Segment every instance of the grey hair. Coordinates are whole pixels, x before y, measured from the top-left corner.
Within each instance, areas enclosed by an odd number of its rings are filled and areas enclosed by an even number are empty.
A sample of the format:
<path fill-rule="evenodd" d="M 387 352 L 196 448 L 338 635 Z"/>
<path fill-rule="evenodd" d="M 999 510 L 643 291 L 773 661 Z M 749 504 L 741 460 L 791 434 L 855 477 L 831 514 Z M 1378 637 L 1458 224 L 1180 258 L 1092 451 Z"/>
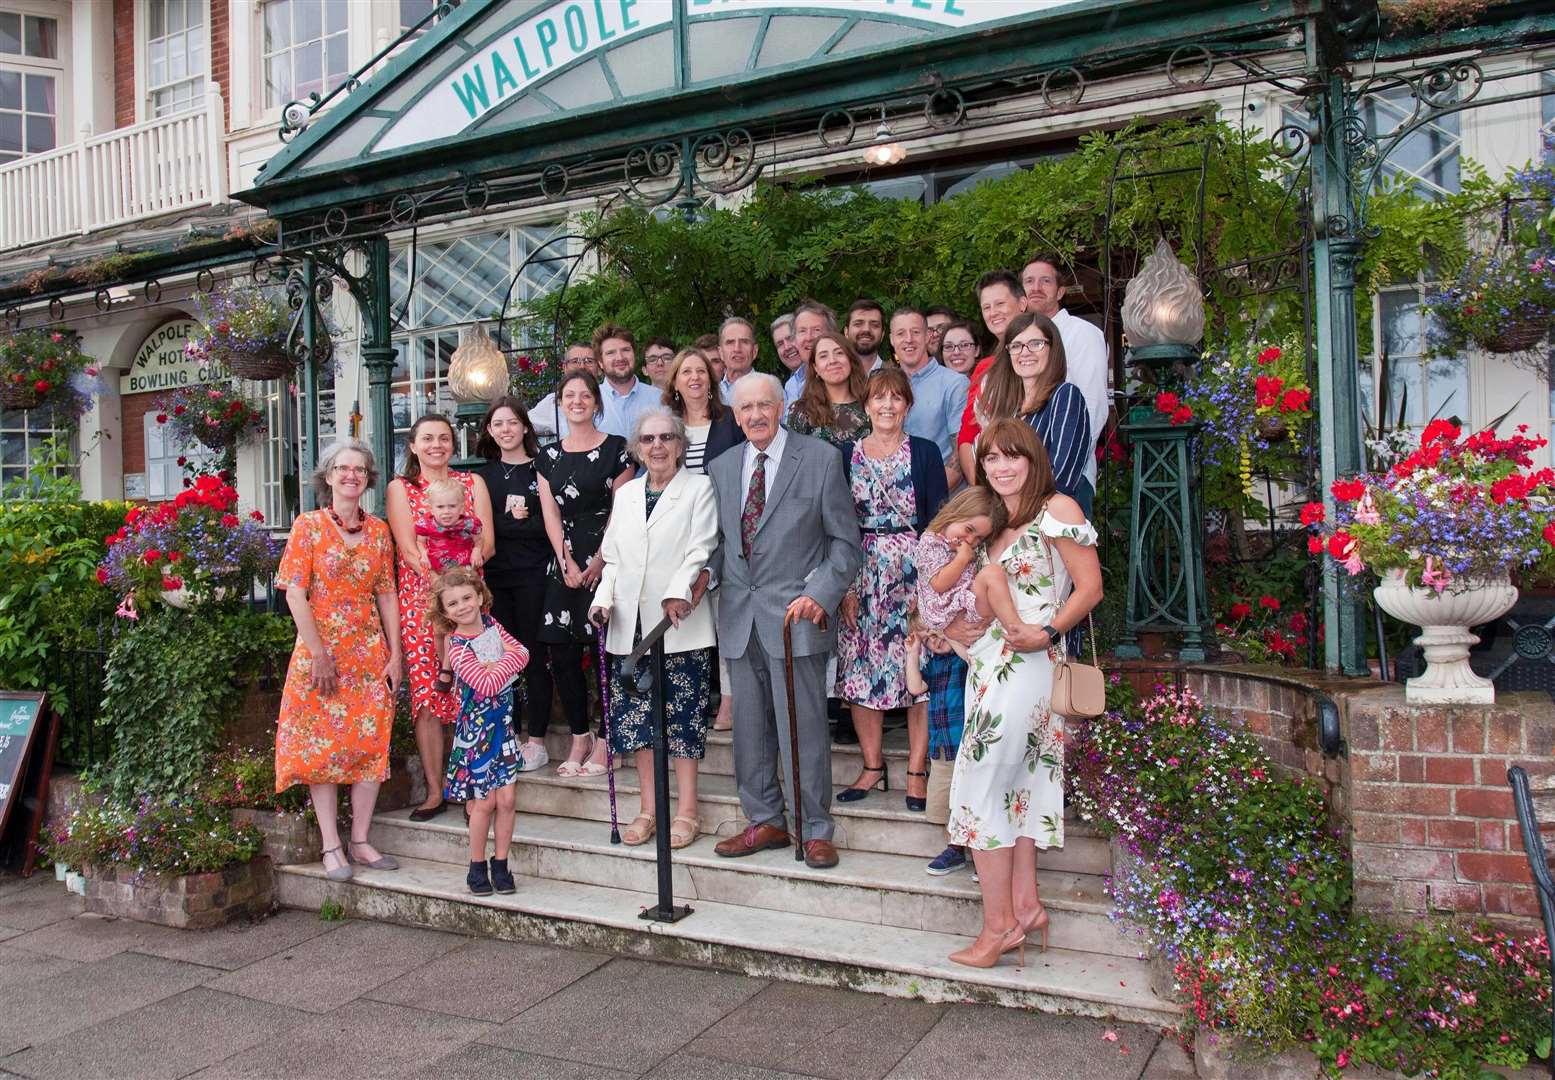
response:
<path fill-rule="evenodd" d="M 795 314 L 791 313 L 786 313 L 774 319 L 770 325 L 770 332 L 775 334 L 782 327 L 787 326 L 792 333 L 794 329 Z"/>
<path fill-rule="evenodd" d="M 339 439 L 326 447 L 321 452 L 311 478 L 317 501 L 321 506 L 329 503 L 334 497 L 327 479 L 341 453 L 354 452 L 363 456 L 368 472 L 366 488 L 375 488 L 379 479 L 379 473 L 373 453 L 366 443 L 358 439 L 348 437 Z"/>
<path fill-rule="evenodd" d="M 669 423 L 680 444 L 680 449 L 677 458 L 677 465 L 684 465 L 687 442 L 686 426 L 682 418 L 666 407 L 659 406 L 648 409 L 639 414 L 632 425 L 628 447 L 628 454 L 640 464 L 645 464 L 641 455 L 640 437 L 645 423 L 651 420 L 663 420 Z"/>
<path fill-rule="evenodd" d="M 725 330 L 729 325 L 734 324 L 744 325 L 751 333 L 753 338 L 756 332 L 754 326 L 751 321 L 741 316 L 736 315 L 727 317 L 720 325 L 718 335 L 721 343 L 722 336 Z"/>
<path fill-rule="evenodd" d="M 751 371 L 736 381 L 731 396 L 731 403 L 738 403 L 743 388 L 748 394 L 765 387 L 774 402 L 781 406 L 784 399 L 783 383 L 774 376 L 765 372 Z"/>

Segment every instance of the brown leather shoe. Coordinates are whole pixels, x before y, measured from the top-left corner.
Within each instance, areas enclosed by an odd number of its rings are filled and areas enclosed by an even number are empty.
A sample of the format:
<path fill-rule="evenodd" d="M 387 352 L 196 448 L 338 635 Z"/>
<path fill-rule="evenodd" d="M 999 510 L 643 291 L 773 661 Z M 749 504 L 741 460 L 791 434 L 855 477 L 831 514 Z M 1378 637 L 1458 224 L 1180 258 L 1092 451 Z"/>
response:
<path fill-rule="evenodd" d="M 784 829 L 768 824 L 751 824 L 741 833 L 723 840 L 714 847 L 717 855 L 727 857 L 742 857 L 766 850 L 783 848 L 789 846 L 790 841 L 788 833 Z"/>
<path fill-rule="evenodd" d="M 838 865 L 839 857 L 836 848 L 830 840 L 817 839 L 805 842 L 805 862 L 808 867 L 818 869 L 830 868 Z"/>

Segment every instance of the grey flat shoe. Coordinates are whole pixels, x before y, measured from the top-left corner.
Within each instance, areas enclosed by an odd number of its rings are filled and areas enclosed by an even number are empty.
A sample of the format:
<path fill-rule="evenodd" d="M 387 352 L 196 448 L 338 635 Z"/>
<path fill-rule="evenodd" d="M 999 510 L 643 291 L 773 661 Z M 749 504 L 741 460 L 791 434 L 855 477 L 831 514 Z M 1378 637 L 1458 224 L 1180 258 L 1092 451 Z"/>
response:
<path fill-rule="evenodd" d="M 364 861 L 351 856 L 352 861 L 368 869 L 381 870 L 397 870 L 400 866 L 397 860 L 387 855 L 381 855 L 378 859 L 371 861 Z M 353 848 L 367 843 L 367 842 L 354 842 L 350 843 Z"/>
<path fill-rule="evenodd" d="M 327 880 L 339 882 L 349 881 L 353 878 L 354 872 L 348 858 L 339 846 L 325 850 L 321 855 L 326 856 L 332 853 L 339 853 L 344 861 L 342 865 L 334 869 L 326 868 L 325 873 Z"/>

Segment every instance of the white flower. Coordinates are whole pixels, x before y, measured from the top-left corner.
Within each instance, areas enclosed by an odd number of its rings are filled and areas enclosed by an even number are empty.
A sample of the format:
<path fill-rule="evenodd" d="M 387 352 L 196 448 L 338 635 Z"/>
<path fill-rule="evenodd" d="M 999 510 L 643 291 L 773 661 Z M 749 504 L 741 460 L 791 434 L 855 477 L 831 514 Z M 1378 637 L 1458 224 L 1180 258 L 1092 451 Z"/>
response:
<path fill-rule="evenodd" d="M 585 458 L 590 461 L 597 461 L 599 456 L 599 448 L 596 448 L 588 452 Z"/>

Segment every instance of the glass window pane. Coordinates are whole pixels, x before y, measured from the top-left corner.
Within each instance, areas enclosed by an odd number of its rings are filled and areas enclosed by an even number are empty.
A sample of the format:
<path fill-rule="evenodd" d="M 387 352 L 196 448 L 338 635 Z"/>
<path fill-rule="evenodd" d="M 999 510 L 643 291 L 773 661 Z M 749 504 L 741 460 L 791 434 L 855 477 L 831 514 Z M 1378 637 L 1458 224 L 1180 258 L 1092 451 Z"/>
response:
<path fill-rule="evenodd" d="M 26 153 L 37 153 L 54 149 L 56 145 L 55 136 L 55 125 L 53 117 L 27 115 L 26 120 Z"/>
<path fill-rule="evenodd" d="M 185 38 L 180 35 L 168 40 L 168 51 L 167 77 L 169 81 L 184 79 L 188 73 L 185 52 Z"/>
<path fill-rule="evenodd" d="M 347 0 L 324 0 L 324 33 L 331 34 L 345 31 L 347 27 Z"/>
<path fill-rule="evenodd" d="M 296 73 L 296 90 L 299 98 L 313 92 L 323 93 L 323 55 L 322 42 L 316 41 L 296 48 L 293 53 Z"/>
<path fill-rule="evenodd" d="M 1382 323 L 1382 345 L 1384 351 L 1391 361 L 1418 357 L 1422 350 L 1422 324 L 1417 293 L 1413 289 L 1385 291 L 1379 295 Z"/>
<path fill-rule="evenodd" d="M 200 0 L 187 0 L 185 14 L 185 27 L 191 29 L 205 26 L 207 19 L 206 5 Z"/>
<path fill-rule="evenodd" d="M 22 75 L 18 72 L 0 70 L 0 109 L 20 110 L 22 106 Z"/>
<path fill-rule="evenodd" d="M 293 0 L 290 5 L 293 10 L 295 36 L 294 40 L 299 44 L 317 40 L 323 36 L 323 5 L 319 0 L 297 3 Z"/>
<path fill-rule="evenodd" d="M 11 155 L 19 155 L 22 151 L 22 120 L 20 115 L 15 113 L 0 113 L 0 153 Z"/>
<path fill-rule="evenodd" d="M 265 36 L 264 49 L 266 53 L 274 53 L 289 47 L 291 43 L 289 0 L 274 0 L 265 6 L 265 19 L 264 30 Z"/>
<path fill-rule="evenodd" d="M 21 18 L 20 14 L 0 12 L 0 54 L 21 54 Z"/>
<path fill-rule="evenodd" d="M 51 76 L 29 75 L 26 78 L 26 108 L 29 112 L 47 114 L 51 116 L 56 114 L 55 99 L 56 79 Z"/>
<path fill-rule="evenodd" d="M 400 28 L 402 32 L 409 29 L 432 11 L 435 5 L 435 0 L 399 0 L 400 22 Z"/>
<path fill-rule="evenodd" d="M 331 81 L 331 88 L 349 74 L 348 35 L 340 34 L 330 37 L 327 42 L 326 72 Z"/>
<path fill-rule="evenodd" d="M 168 81 L 164 42 L 155 42 L 148 47 L 149 77 L 151 85 L 160 85 Z"/>
<path fill-rule="evenodd" d="M 31 17 L 27 20 L 26 51 L 30 56 L 47 59 L 58 59 L 58 21 L 52 18 Z"/>
<path fill-rule="evenodd" d="M 1467 363 L 1458 357 L 1434 358 L 1425 365 L 1426 372 L 1428 404 L 1433 416 L 1446 417 L 1454 416 L 1465 417 L 1469 415 L 1469 395 Z"/>
<path fill-rule="evenodd" d="M 166 6 L 164 0 L 151 0 L 148 15 L 148 36 L 153 39 L 162 37 L 167 33 L 165 20 Z"/>

